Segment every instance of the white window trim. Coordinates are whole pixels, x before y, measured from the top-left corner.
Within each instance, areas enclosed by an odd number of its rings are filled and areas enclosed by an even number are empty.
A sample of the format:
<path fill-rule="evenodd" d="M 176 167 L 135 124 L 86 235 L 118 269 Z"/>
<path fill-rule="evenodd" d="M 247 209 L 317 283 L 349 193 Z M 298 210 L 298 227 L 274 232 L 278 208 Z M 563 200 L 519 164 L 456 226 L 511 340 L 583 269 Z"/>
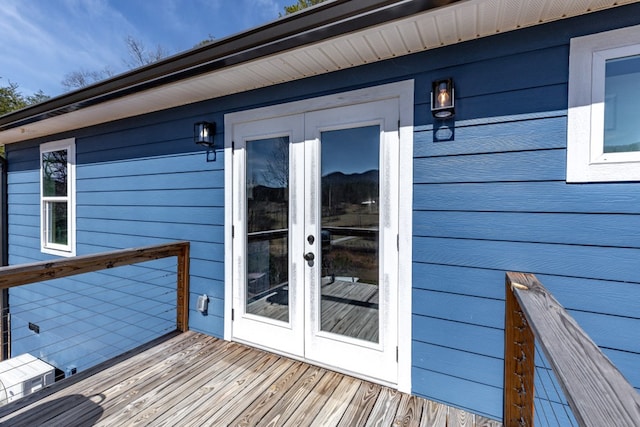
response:
<path fill-rule="evenodd" d="M 75 138 L 71 138 L 62 140 L 41 144 L 40 149 L 39 161 L 40 165 L 40 209 L 41 223 L 40 227 L 41 245 L 41 252 L 54 255 L 69 257 L 76 255 L 76 199 L 75 195 L 76 187 L 75 179 L 76 175 L 75 170 L 76 163 L 75 142 Z M 68 234 L 68 244 L 66 245 L 47 243 L 45 234 L 46 230 L 45 198 L 43 192 L 43 182 L 42 157 L 43 153 L 51 152 L 61 150 L 67 150 L 67 192 L 68 216 L 67 220 Z"/>
<path fill-rule="evenodd" d="M 640 54 L 640 25 L 571 39 L 569 66 L 569 99 L 567 145 L 567 182 L 595 182 L 640 181 L 640 153 L 604 153 L 604 100 L 605 66 L 606 60 Z"/>

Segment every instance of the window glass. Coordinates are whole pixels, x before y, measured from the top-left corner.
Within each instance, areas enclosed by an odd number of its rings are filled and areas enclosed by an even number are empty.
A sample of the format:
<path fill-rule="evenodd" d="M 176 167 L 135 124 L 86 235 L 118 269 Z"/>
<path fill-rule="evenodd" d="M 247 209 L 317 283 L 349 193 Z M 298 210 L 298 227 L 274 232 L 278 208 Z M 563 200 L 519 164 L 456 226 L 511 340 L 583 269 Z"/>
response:
<path fill-rule="evenodd" d="M 640 55 L 611 59 L 606 61 L 605 70 L 605 106 L 604 129 L 604 153 L 625 152 L 633 152 L 640 151 L 640 123 L 638 119 L 640 111 Z"/>
<path fill-rule="evenodd" d="M 63 197 L 67 195 L 67 150 L 60 150 L 58 151 L 46 152 L 42 153 L 42 170 L 43 196 L 48 197 Z"/>
<path fill-rule="evenodd" d="M 44 202 L 44 206 L 46 219 L 45 221 L 46 227 L 45 233 L 46 237 L 46 242 L 61 245 L 68 245 L 68 210 L 67 201 L 61 202 Z"/>
<path fill-rule="evenodd" d="M 249 141 L 246 145 L 247 162 L 246 167 L 247 223 L 247 259 L 246 312 L 289 323 L 289 273 L 288 269 L 289 259 L 288 247 L 289 243 L 289 137 L 278 137 Z"/>

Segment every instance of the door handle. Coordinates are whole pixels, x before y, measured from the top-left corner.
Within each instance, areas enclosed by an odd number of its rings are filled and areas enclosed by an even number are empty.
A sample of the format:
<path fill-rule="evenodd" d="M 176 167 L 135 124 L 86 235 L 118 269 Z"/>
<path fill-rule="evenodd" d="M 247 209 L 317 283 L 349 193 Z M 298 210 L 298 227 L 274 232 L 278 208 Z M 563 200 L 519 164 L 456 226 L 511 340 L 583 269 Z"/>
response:
<path fill-rule="evenodd" d="M 315 258 L 315 256 L 313 252 L 309 252 L 305 254 L 304 255 L 304 259 L 307 261 L 313 261 Z"/>

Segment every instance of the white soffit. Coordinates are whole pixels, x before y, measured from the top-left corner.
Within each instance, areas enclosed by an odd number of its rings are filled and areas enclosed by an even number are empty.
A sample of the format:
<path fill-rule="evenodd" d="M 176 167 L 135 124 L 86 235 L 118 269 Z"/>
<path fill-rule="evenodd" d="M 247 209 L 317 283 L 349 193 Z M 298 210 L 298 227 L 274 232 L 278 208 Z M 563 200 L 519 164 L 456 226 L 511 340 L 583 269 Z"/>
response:
<path fill-rule="evenodd" d="M 5 144 L 98 124 L 196 102 L 313 76 L 483 37 L 640 1 L 639 0 L 469 0 L 413 16 L 292 50 L 246 63 L 145 91 L 41 121 L 22 127 L 0 132 L 0 144 Z"/>

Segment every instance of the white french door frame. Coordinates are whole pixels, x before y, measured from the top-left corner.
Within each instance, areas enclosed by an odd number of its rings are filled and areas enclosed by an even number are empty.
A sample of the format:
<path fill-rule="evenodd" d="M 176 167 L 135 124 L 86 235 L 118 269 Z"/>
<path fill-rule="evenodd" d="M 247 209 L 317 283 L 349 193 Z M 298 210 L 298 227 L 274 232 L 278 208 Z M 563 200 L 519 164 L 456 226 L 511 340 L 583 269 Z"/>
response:
<path fill-rule="evenodd" d="M 406 393 L 411 391 L 411 352 L 412 230 L 413 145 L 414 80 L 407 80 L 363 89 L 267 107 L 259 108 L 225 115 L 225 260 L 224 339 L 231 340 L 233 336 L 232 314 L 234 293 L 233 284 L 236 271 L 233 253 L 234 247 L 233 242 L 234 204 L 241 195 L 234 191 L 234 180 L 238 171 L 234 171 L 234 127 L 242 123 L 308 113 L 335 108 L 392 99 L 396 99 L 399 110 L 399 158 L 397 198 L 398 202 L 398 254 L 397 295 L 393 295 L 397 303 L 397 318 L 393 322 L 397 332 L 397 389 Z"/>

